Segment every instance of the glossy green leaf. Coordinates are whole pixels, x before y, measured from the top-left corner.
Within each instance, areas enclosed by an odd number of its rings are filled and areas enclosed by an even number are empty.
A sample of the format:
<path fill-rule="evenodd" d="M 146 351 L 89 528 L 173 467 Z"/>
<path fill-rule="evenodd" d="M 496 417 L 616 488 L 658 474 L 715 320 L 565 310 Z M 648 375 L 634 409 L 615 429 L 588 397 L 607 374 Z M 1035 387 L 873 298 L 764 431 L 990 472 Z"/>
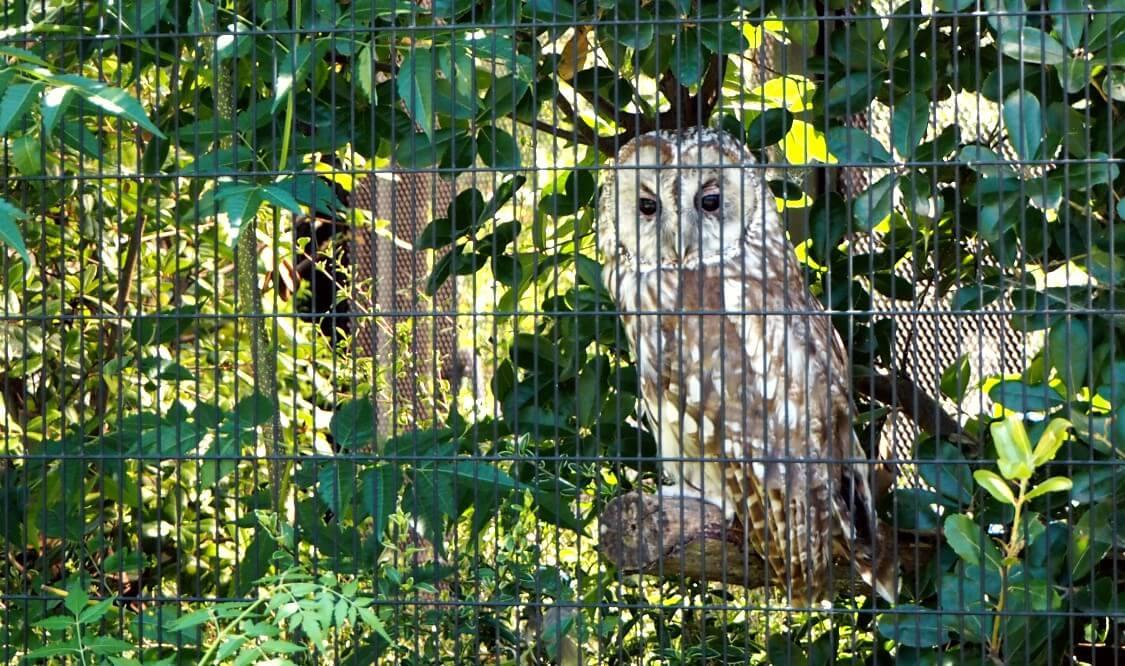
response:
<path fill-rule="evenodd" d="M 478 153 L 485 164 L 496 169 L 518 169 L 521 165 L 521 159 L 519 146 L 514 138 L 508 132 L 493 126 L 481 127 L 477 134 Z"/>
<path fill-rule="evenodd" d="M 1083 44 L 1082 40 L 1087 20 L 1087 11 L 1086 0 L 1049 0 L 1049 8 L 1053 15 L 1052 19 L 1057 33 L 1067 47 L 1072 50 L 1080 48 Z"/>
<path fill-rule="evenodd" d="M 1049 493 L 1069 491 L 1073 485 L 1070 479 L 1062 477 L 1051 477 L 1038 484 L 1027 493 L 1026 498 L 1028 501 Z"/>
<path fill-rule="evenodd" d="M 1035 159 L 1044 135 L 1043 112 L 1038 98 L 1030 92 L 1023 90 L 1017 90 L 1004 99 L 1002 114 L 1008 135 L 1018 155 L 1025 160 Z"/>
<path fill-rule="evenodd" d="M 909 647 L 931 647 L 943 644 L 949 639 L 949 633 L 942 625 L 939 613 L 931 609 L 916 605 L 904 604 L 895 607 L 895 612 L 881 615 L 876 622 L 879 634 L 897 644 Z"/>
<path fill-rule="evenodd" d="M 424 133 L 432 139 L 434 130 L 433 105 L 433 83 L 436 75 L 432 51 L 417 48 L 405 57 L 398 71 L 397 79 L 398 93 L 410 116 L 422 129 Z"/>
<path fill-rule="evenodd" d="M 375 440 L 375 417 L 374 404 L 370 398 L 360 398 L 343 403 L 335 409 L 329 424 L 329 430 L 336 446 L 346 450 L 357 451 L 366 450 Z"/>
<path fill-rule="evenodd" d="M 827 141 L 830 152 L 842 162 L 850 165 L 861 166 L 871 164 L 877 165 L 890 163 L 894 160 L 891 155 L 879 141 L 869 133 L 860 129 L 844 127 L 836 127 L 828 131 Z"/>
<path fill-rule="evenodd" d="M 1019 30 L 1011 30 L 1002 33 L 999 38 L 1001 50 L 1006 56 L 1027 63 L 1053 65 L 1060 65 L 1066 60 L 1067 54 L 1065 47 L 1049 34 L 1035 28 L 1025 27 Z"/>
<path fill-rule="evenodd" d="M 693 86 L 701 81 L 711 52 L 703 44 L 697 28 L 685 28 L 682 33 L 675 41 L 675 51 L 672 56 L 671 63 L 672 71 L 679 83 L 684 86 Z"/>
<path fill-rule="evenodd" d="M 773 108 L 765 111 L 754 119 L 746 130 L 746 140 L 752 148 L 761 149 L 777 144 L 787 135 L 793 126 L 794 120 L 794 115 L 784 108 Z"/>
<path fill-rule="evenodd" d="M 976 470 L 973 474 L 973 478 L 993 497 L 998 501 L 1010 506 L 1016 506 L 1017 500 L 1009 484 L 997 474 L 989 470 Z"/>
<path fill-rule="evenodd" d="M 853 203 L 853 214 L 857 228 L 863 231 L 870 231 L 884 221 L 891 213 L 898 184 L 898 177 L 894 174 L 888 174 L 877 181 L 856 197 Z"/>
<path fill-rule="evenodd" d="M 984 534 L 982 528 L 969 517 L 962 514 L 953 514 L 946 518 L 943 529 L 943 533 L 948 544 L 965 562 L 975 565 L 987 563 L 999 569 L 1002 565 L 1000 553 L 996 546 Z"/>
<path fill-rule="evenodd" d="M 1061 418 L 1054 418 L 1048 424 L 1035 446 L 1033 453 L 1033 463 L 1036 468 L 1053 460 L 1061 447 L 1069 439 L 1068 431 L 1071 425 L 1068 420 Z"/>
<path fill-rule="evenodd" d="M 901 155 L 907 158 L 913 157 L 917 147 L 921 142 L 929 128 L 931 101 L 928 96 L 918 93 L 914 93 L 898 101 L 893 111 L 891 125 L 891 143 L 895 150 Z"/>
<path fill-rule="evenodd" d="M 969 361 L 968 354 L 964 354 L 943 371 L 940 381 L 940 389 L 943 395 L 959 403 L 963 400 L 965 394 L 968 389 L 971 376 L 971 366 Z"/>
<path fill-rule="evenodd" d="M 1004 477 L 1008 479 L 1014 479 L 1025 480 L 1030 478 L 1034 469 L 1034 460 L 1030 441 L 1021 417 L 1010 414 L 993 423 L 990 428 L 996 450 L 999 457 L 998 465 Z"/>
<path fill-rule="evenodd" d="M 1061 394 L 1053 387 L 1045 383 L 1033 384 L 1017 380 L 1005 380 L 992 387 L 989 391 L 989 398 L 995 402 L 999 403 L 1012 410 L 1022 412 L 1049 411 L 1066 403 L 1066 397 Z"/>

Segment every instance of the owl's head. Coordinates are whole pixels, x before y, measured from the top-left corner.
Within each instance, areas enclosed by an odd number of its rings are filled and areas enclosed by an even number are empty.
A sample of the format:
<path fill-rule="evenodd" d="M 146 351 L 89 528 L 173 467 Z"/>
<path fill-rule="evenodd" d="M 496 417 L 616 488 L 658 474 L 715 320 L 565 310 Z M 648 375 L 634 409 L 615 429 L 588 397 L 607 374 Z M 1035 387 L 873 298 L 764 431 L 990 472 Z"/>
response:
<path fill-rule="evenodd" d="M 624 263 L 635 263 L 640 266 L 667 265 L 691 266 L 739 247 L 740 241 L 752 241 L 779 224 L 774 199 L 751 153 L 735 137 L 718 130 L 699 127 L 675 132 L 658 131 L 638 136 L 621 148 L 603 184 L 598 213 L 598 246 L 606 257 Z"/>

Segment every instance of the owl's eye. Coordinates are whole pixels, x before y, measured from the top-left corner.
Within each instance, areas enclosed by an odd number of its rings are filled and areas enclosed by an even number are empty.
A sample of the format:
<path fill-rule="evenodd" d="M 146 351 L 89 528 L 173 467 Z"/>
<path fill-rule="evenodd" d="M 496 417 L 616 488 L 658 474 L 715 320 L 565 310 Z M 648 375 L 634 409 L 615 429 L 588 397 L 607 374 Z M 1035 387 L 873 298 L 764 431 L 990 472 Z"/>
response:
<path fill-rule="evenodd" d="M 647 198 L 641 198 L 639 201 L 639 209 L 641 213 L 647 216 L 655 215 L 659 209 L 659 203 L 655 200 Z"/>
<path fill-rule="evenodd" d="M 700 206 L 703 211 L 710 212 L 716 212 L 721 207 L 721 196 L 717 193 L 709 193 L 711 194 L 706 194 L 700 198 Z"/>

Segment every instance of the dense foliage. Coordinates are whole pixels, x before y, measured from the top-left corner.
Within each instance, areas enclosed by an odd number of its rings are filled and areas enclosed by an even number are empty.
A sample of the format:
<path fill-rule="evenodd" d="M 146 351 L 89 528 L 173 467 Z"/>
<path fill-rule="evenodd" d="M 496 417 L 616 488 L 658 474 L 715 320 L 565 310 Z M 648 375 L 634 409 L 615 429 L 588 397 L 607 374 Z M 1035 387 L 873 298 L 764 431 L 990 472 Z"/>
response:
<path fill-rule="evenodd" d="M 1117 515 L 1125 362 L 1120 358 L 1125 190 L 1118 163 L 1125 138 L 1125 6 L 1118 0 L 940 0 L 883 7 L 763 0 L 494 2 L 121 0 L 113 3 L 5 3 L 0 55 L 2 297 L 0 524 L 4 658 L 124 663 L 401 660 L 561 658 L 578 648 L 597 660 L 817 662 L 882 658 L 1055 664 L 1084 644 L 1118 645 Z M 635 377 L 597 267 L 593 231 L 598 169 L 624 140 L 650 129 L 700 123 L 723 126 L 779 167 L 770 184 L 786 212 L 807 217 L 808 239 L 794 237 L 814 290 L 833 310 L 858 372 L 882 375 L 896 363 L 892 320 L 869 313 L 874 292 L 909 310 L 926 290 L 966 313 L 1002 302 L 1015 329 L 1045 335 L 1019 375 L 981 379 L 996 406 L 968 418 L 963 435 L 922 432 L 912 453 L 923 487 L 896 488 L 883 503 L 886 518 L 933 544 L 932 558 L 906 578 L 900 607 L 876 611 L 861 596 L 830 626 L 822 616 L 780 618 L 737 610 L 765 602 L 736 588 L 618 576 L 591 547 L 603 501 L 657 481 L 652 435 L 635 425 Z M 370 395 L 381 378 L 299 311 L 310 286 L 292 270 L 309 251 L 307 218 L 346 222 L 354 174 L 393 163 L 462 177 L 456 201 L 413 242 L 419 252 L 440 251 L 425 292 L 457 276 L 487 295 L 490 379 L 484 399 L 387 441 L 375 441 Z M 966 139 L 959 123 L 941 123 L 935 108 L 957 94 L 996 109 L 997 126 Z M 803 74 L 777 64 L 742 75 L 764 40 L 806 50 Z M 971 356 L 943 370 L 942 392 L 956 400 L 970 391 Z M 828 178 L 848 165 L 872 175 L 861 193 L 841 194 Z M 890 110 L 887 137 L 850 121 L 872 105 Z M 885 404 L 860 392 L 860 430 L 875 428 Z"/>

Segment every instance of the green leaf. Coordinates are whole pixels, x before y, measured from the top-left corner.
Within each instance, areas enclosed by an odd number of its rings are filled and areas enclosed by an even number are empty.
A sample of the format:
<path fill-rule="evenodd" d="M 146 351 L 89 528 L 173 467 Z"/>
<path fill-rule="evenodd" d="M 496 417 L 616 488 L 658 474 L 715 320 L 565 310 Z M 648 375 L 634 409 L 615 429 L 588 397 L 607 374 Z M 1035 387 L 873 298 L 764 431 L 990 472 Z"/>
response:
<path fill-rule="evenodd" d="M 951 443 L 935 438 L 927 438 L 918 442 L 916 450 L 916 466 L 918 474 L 939 496 L 937 502 L 947 507 L 958 509 L 971 504 L 973 493 L 973 484 L 971 470 L 962 452 Z"/>
<path fill-rule="evenodd" d="M 381 540 L 391 517 L 397 507 L 402 475 L 395 463 L 382 463 L 362 472 L 360 478 L 360 502 L 362 517 L 370 516 L 373 520 L 372 539 Z"/>
<path fill-rule="evenodd" d="M 810 248 L 810 253 L 815 260 L 822 264 L 826 264 L 833 249 L 837 247 L 848 230 L 849 226 L 849 217 L 846 204 L 843 198 L 837 192 L 831 192 L 817 198 L 809 213 L 812 244 Z"/>
<path fill-rule="evenodd" d="M 1038 98 L 1030 92 L 1023 90 L 1016 90 L 1007 96 L 1003 102 L 1002 113 L 1006 130 L 1018 156 L 1026 160 L 1035 159 L 1044 135 L 1043 112 Z"/>
<path fill-rule="evenodd" d="M 701 40 L 712 53 L 721 55 L 741 53 L 749 48 L 749 43 L 741 30 L 728 21 L 716 22 L 703 22 L 698 28 Z"/>
<path fill-rule="evenodd" d="M 62 631 L 75 627 L 76 622 L 74 618 L 62 615 L 56 615 L 36 621 L 33 625 L 35 627 L 45 629 L 49 631 Z"/>
<path fill-rule="evenodd" d="M 1055 28 L 1065 45 L 1072 50 L 1078 49 L 1083 45 L 1082 39 L 1087 19 L 1087 11 L 1086 0 L 1049 0 L 1050 11 L 1055 15 L 1051 18 Z"/>
<path fill-rule="evenodd" d="M 878 165 L 891 163 L 893 159 L 891 155 L 877 139 L 867 132 L 859 129 L 846 127 L 836 127 L 828 131 L 827 138 L 829 151 L 841 161 L 851 165 L 860 166 L 870 164 Z"/>
<path fill-rule="evenodd" d="M 935 7 L 944 12 L 950 13 L 955 12 L 959 12 L 974 4 L 975 0 L 935 0 Z"/>
<path fill-rule="evenodd" d="M 1068 439 L 1068 431 L 1071 425 L 1068 420 L 1061 418 L 1054 418 L 1048 424 L 1036 445 L 1033 454 L 1033 466 L 1038 467 L 1053 460 L 1061 447 Z"/>
<path fill-rule="evenodd" d="M 287 210 L 296 214 L 300 214 L 302 210 L 298 202 L 289 191 L 277 185 L 268 185 L 259 187 L 259 192 L 264 200 L 280 208 Z"/>
<path fill-rule="evenodd" d="M 152 123 L 140 102 L 123 90 L 80 76 L 68 74 L 58 74 L 47 77 L 48 80 L 59 85 L 68 86 L 89 103 L 114 116 L 125 119 L 138 125 L 158 137 L 166 138 L 159 128 Z"/>
<path fill-rule="evenodd" d="M 375 418 L 374 405 L 369 398 L 359 398 L 340 405 L 335 411 L 330 422 L 329 429 L 336 446 L 353 451 L 364 450 L 375 441 Z"/>
<path fill-rule="evenodd" d="M 784 108 L 768 109 L 753 120 L 746 132 L 747 142 L 756 149 L 762 149 L 777 144 L 788 134 L 794 123 L 794 115 Z"/>
<path fill-rule="evenodd" d="M 91 606 L 85 608 L 78 616 L 78 622 L 82 624 L 88 624 L 96 622 L 102 618 L 111 608 L 116 600 L 116 595 L 104 599 Z"/>
<path fill-rule="evenodd" d="M 1062 477 L 1052 477 L 1036 485 L 1032 490 L 1028 492 L 1025 499 L 1029 501 L 1043 495 L 1050 493 L 1068 491 L 1072 488 L 1072 480 Z"/>
<path fill-rule="evenodd" d="M 318 49 L 316 43 L 311 40 L 306 40 L 299 43 L 291 53 L 286 53 L 279 56 L 281 61 L 277 69 L 277 75 L 274 85 L 274 97 L 271 107 L 271 114 L 277 112 L 296 88 L 302 85 L 312 67 L 315 55 Z"/>
<path fill-rule="evenodd" d="M 71 639 L 64 642 L 50 645 L 30 651 L 24 655 L 24 659 L 29 661 L 33 660 L 46 659 L 62 655 L 79 654 L 81 650 L 79 645 L 75 639 Z"/>
<path fill-rule="evenodd" d="M 508 132 L 493 126 L 484 126 L 478 132 L 477 137 L 478 153 L 485 164 L 496 169 L 517 169 L 521 166 L 520 153 L 519 147 L 515 140 Z"/>
<path fill-rule="evenodd" d="M 11 140 L 11 155 L 12 163 L 21 174 L 31 176 L 42 174 L 41 150 L 42 144 L 38 137 L 33 135 L 24 135 Z"/>
<path fill-rule="evenodd" d="M 258 391 L 254 391 L 251 395 L 241 399 L 235 406 L 232 427 L 245 431 L 267 423 L 277 414 L 277 409 L 272 400 Z"/>
<path fill-rule="evenodd" d="M 953 514 L 946 518 L 943 529 L 943 533 L 949 546 L 967 563 L 980 566 L 984 561 L 998 568 L 1002 568 L 1002 560 L 999 551 L 993 543 L 986 538 L 982 543 L 981 537 L 982 529 L 970 518 L 962 514 Z"/>
<path fill-rule="evenodd" d="M 398 71 L 397 78 L 398 93 L 411 117 L 422 129 L 425 134 L 432 139 L 434 129 L 433 106 L 433 86 L 435 71 L 432 51 L 417 48 L 405 57 Z"/>
<path fill-rule="evenodd" d="M 1025 27 L 1019 30 L 1010 30 L 1002 33 L 999 38 L 1002 53 L 1008 57 L 1030 63 L 1053 65 L 1060 65 L 1066 60 L 1067 51 L 1055 38 L 1040 30 L 1029 27 Z"/>
<path fill-rule="evenodd" d="M 609 35 L 612 41 L 628 48 L 640 51 L 647 49 L 653 42 L 655 31 L 652 14 L 638 3 L 636 6 L 619 6 L 621 22 L 616 25 L 616 29 L 610 31 Z"/>
<path fill-rule="evenodd" d="M 374 106 L 378 103 L 378 98 L 374 81 L 375 68 L 374 51 L 370 43 L 364 45 L 357 55 L 355 64 L 356 80 L 360 88 L 367 98 L 370 104 Z"/>
<path fill-rule="evenodd" d="M 1112 99 L 1119 102 L 1125 102 L 1125 68 L 1111 67 L 1107 72 L 1103 83 L 1103 87 Z"/>
<path fill-rule="evenodd" d="M 109 655 L 118 655 L 128 651 L 137 649 L 135 645 L 115 637 L 109 636 L 92 636 L 86 642 L 86 647 L 93 652 L 98 655 L 104 656 Z"/>
<path fill-rule="evenodd" d="M 858 230 L 869 231 L 873 229 L 886 219 L 891 213 L 892 208 L 898 183 L 898 177 L 892 173 L 881 178 L 856 197 L 853 203 L 853 214 Z"/>
<path fill-rule="evenodd" d="M 891 131 L 891 144 L 898 153 L 907 158 L 913 157 L 916 149 L 928 131 L 931 102 L 929 96 L 918 93 L 911 93 L 897 103 L 892 116 Z"/>
<path fill-rule="evenodd" d="M 229 241 L 232 246 L 236 245 L 243 226 L 254 219 L 263 202 L 260 190 L 257 186 L 229 183 L 222 183 L 215 194 L 220 202 L 222 212 L 226 214 L 230 233 Z"/>
<path fill-rule="evenodd" d="M 962 401 L 967 390 L 971 379 L 971 369 L 968 354 L 964 354 L 943 371 L 940 382 L 940 389 L 942 394 L 958 403 Z"/>
<path fill-rule="evenodd" d="M 526 176 L 521 175 L 517 175 L 503 182 L 495 191 L 492 198 L 481 212 L 477 220 L 477 224 L 482 224 L 489 220 L 499 212 L 523 185 L 527 180 Z"/>
<path fill-rule="evenodd" d="M 0 102 L 0 136 L 6 135 L 8 131 L 16 120 L 23 117 L 32 103 L 36 100 L 42 86 L 37 83 L 19 83 L 9 85 Z"/>
<path fill-rule="evenodd" d="M 44 91 L 40 105 L 42 117 L 44 135 L 48 135 L 53 133 L 58 121 L 69 106 L 74 96 L 69 87 L 61 87 L 57 88 L 49 88 Z"/>
<path fill-rule="evenodd" d="M 1001 288 L 979 283 L 961 286 L 955 294 L 951 303 L 952 312 L 968 312 L 978 310 L 990 304 L 1002 296 L 1004 292 Z"/>
<path fill-rule="evenodd" d="M 356 469 L 355 463 L 346 459 L 338 458 L 332 460 L 328 460 L 320 464 L 317 474 L 316 493 L 326 507 L 337 515 L 346 510 L 351 504 L 355 493 L 356 481 L 355 475 Z"/>
<path fill-rule="evenodd" d="M 828 88 L 824 98 L 829 113 L 857 113 L 866 110 L 871 100 L 876 96 L 880 84 L 872 75 L 865 73 L 854 73 L 840 78 Z M 848 128 L 860 133 L 867 134 L 862 130 Z"/>
<path fill-rule="evenodd" d="M 999 457 L 998 465 L 1004 477 L 1008 479 L 1026 480 L 1030 478 L 1034 470 L 1033 456 L 1030 441 L 1021 418 L 1010 413 L 1004 419 L 994 422 L 990 428 L 996 450 Z"/>
<path fill-rule="evenodd" d="M 897 644 L 909 647 L 931 647 L 947 643 L 949 636 L 948 632 L 942 625 L 939 612 L 918 605 L 904 604 L 895 607 L 896 613 L 889 613 L 879 616 L 877 623 L 879 633 L 886 638 L 893 640 Z"/>
<path fill-rule="evenodd" d="M 993 401 L 1003 405 L 1012 410 L 1020 412 L 1027 412 L 1050 411 L 1066 403 L 1066 398 L 1053 387 L 1045 383 L 1033 385 L 1019 380 L 1006 380 L 995 385 L 989 391 L 989 398 Z"/>
<path fill-rule="evenodd" d="M 13 206 L 4 199 L 0 197 L 0 242 L 14 249 L 23 259 L 25 263 L 30 264 L 30 257 L 17 222 L 27 217 L 23 211 Z"/>
<path fill-rule="evenodd" d="M 506 472 L 491 464 L 478 461 L 464 460 L 433 467 L 435 473 L 448 474 L 461 479 L 470 481 L 474 487 L 486 486 L 503 490 L 516 490 L 528 487 Z"/>
<path fill-rule="evenodd" d="M 671 69 L 678 82 L 685 87 L 690 87 L 700 82 L 703 76 L 707 62 L 711 54 L 702 43 L 698 30 L 694 28 L 685 28 L 682 34 L 675 40 L 675 51 L 671 61 Z"/>
<path fill-rule="evenodd" d="M 71 580 L 67 586 L 67 593 L 64 601 L 64 605 L 69 612 L 76 617 L 80 615 L 85 608 L 89 600 L 88 594 L 80 577 L 71 578 Z"/>
<path fill-rule="evenodd" d="M 990 495 L 1000 502 L 1012 506 L 1016 506 L 1017 500 L 1009 484 L 1005 481 L 997 474 L 989 470 L 978 470 L 973 473 L 973 477 Z"/>
<path fill-rule="evenodd" d="M 1073 94 L 1081 91 L 1089 84 L 1092 71 L 1092 63 L 1083 58 L 1071 57 L 1057 68 L 1057 74 L 1060 84 L 1067 93 Z"/>

